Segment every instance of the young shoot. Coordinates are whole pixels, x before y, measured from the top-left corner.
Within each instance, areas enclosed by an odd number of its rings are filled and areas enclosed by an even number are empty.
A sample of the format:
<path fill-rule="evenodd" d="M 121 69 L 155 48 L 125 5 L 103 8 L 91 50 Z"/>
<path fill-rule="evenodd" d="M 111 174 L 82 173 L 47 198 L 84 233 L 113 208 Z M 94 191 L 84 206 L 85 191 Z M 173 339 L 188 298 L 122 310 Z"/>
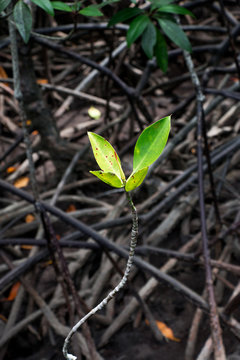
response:
<path fill-rule="evenodd" d="M 121 162 L 117 153 L 110 143 L 105 139 L 99 135 L 88 131 L 89 139 L 92 147 L 93 153 L 100 170 L 90 172 L 104 182 L 113 187 L 118 188 L 124 188 L 132 213 L 132 225 L 130 245 L 129 256 L 124 274 L 118 285 L 94 308 L 81 319 L 71 330 L 65 340 L 63 348 L 63 354 L 67 360 L 77 360 L 76 356 L 68 353 L 68 347 L 72 336 L 89 318 L 97 312 L 103 309 L 106 305 L 123 287 L 126 283 L 132 266 L 135 250 L 137 244 L 138 226 L 138 221 L 136 209 L 133 203 L 129 192 L 141 185 L 147 173 L 149 167 L 161 154 L 166 144 L 170 130 L 170 115 L 157 121 L 146 128 L 140 135 L 135 146 L 133 161 L 133 170 L 127 181 L 121 166 Z"/>

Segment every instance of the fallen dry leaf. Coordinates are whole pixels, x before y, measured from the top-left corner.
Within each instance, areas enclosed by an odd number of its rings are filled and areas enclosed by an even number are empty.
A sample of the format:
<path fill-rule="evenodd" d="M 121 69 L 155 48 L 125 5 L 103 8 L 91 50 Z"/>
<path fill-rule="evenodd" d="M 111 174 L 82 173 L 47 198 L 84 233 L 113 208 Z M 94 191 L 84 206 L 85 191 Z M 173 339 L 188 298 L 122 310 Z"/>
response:
<path fill-rule="evenodd" d="M 7 319 L 4 315 L 0 314 L 0 318 L 5 324 L 7 321 Z"/>
<path fill-rule="evenodd" d="M 0 66 L 0 77 L 4 79 L 8 79 L 8 76 L 6 72 L 2 66 Z M 9 84 L 6 83 L 5 85 L 9 87 Z"/>
<path fill-rule="evenodd" d="M 173 332 L 171 328 L 170 328 L 164 323 L 160 321 L 156 320 L 156 323 L 158 328 L 162 334 L 165 338 L 176 342 L 180 342 L 181 341 L 180 339 L 175 337 Z M 146 319 L 145 321 L 147 325 L 149 325 L 149 321 Z"/>
<path fill-rule="evenodd" d="M 13 166 L 9 167 L 8 167 L 6 171 L 9 175 L 10 174 L 16 171 L 17 168 Z"/>
<path fill-rule="evenodd" d="M 27 250 L 31 250 L 33 247 L 33 245 L 21 245 L 21 249 Z"/>
<path fill-rule="evenodd" d="M 25 186 L 27 186 L 29 182 L 29 178 L 27 177 L 22 177 L 18 179 L 14 182 L 14 186 L 17 188 L 27 187 Z"/>
<path fill-rule="evenodd" d="M 26 214 L 25 221 L 26 223 L 30 223 L 34 221 L 35 219 L 35 218 L 32 214 L 28 214 L 27 216 Z"/>
<path fill-rule="evenodd" d="M 37 79 L 37 83 L 40 84 L 48 84 L 48 79 Z"/>
<path fill-rule="evenodd" d="M 70 204 L 66 210 L 67 213 L 71 212 L 76 211 L 76 206 L 74 204 Z"/>
<path fill-rule="evenodd" d="M 11 289 L 8 297 L 2 300 L 5 301 L 12 301 L 16 298 L 19 288 L 21 284 L 22 283 L 18 282 L 14 284 Z"/>

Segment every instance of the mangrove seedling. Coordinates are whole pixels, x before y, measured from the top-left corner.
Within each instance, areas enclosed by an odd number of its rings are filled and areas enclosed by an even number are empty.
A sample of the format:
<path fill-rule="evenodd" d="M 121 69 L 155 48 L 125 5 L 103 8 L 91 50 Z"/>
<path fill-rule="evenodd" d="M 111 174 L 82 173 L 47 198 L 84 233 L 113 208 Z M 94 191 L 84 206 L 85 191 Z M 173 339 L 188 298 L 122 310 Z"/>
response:
<path fill-rule="evenodd" d="M 136 209 L 129 192 L 141 185 L 147 173 L 149 167 L 161 154 L 166 144 L 170 130 L 170 115 L 155 122 L 143 130 L 138 139 L 134 148 L 133 165 L 133 170 L 127 181 L 121 166 L 121 163 L 118 154 L 109 142 L 101 136 L 92 132 L 88 132 L 89 139 L 92 147 L 93 153 L 100 170 L 90 172 L 104 182 L 113 187 L 118 188 L 124 188 L 130 206 L 132 211 L 132 227 L 130 245 L 129 256 L 124 274 L 118 285 L 108 294 L 106 298 L 84 316 L 71 330 L 65 340 L 63 348 L 63 354 L 67 360 L 76 360 L 77 357 L 68 353 L 68 347 L 72 336 L 90 317 L 100 310 L 104 308 L 109 301 L 120 291 L 126 283 L 133 263 L 134 254 L 137 243 L 138 227 L 138 221 Z"/>

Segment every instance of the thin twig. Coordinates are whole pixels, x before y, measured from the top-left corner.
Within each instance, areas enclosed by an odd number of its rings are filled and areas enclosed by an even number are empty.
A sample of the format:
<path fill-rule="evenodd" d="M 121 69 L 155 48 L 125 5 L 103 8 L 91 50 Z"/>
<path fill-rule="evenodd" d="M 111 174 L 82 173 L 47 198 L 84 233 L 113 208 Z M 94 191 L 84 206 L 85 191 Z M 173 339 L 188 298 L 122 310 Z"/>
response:
<path fill-rule="evenodd" d="M 199 200 L 200 208 L 201 226 L 203 250 L 203 255 L 205 264 L 206 278 L 206 284 L 208 293 L 210 312 L 210 317 L 211 331 L 213 342 L 214 352 L 216 360 L 225 360 L 226 358 L 225 351 L 222 339 L 220 323 L 218 315 L 214 292 L 211 266 L 210 259 L 210 253 L 208 244 L 208 240 L 206 218 L 205 210 L 204 187 L 203 155 L 203 145 L 204 141 L 203 138 L 204 136 L 203 131 L 204 113 L 202 104 L 204 99 L 198 77 L 194 70 L 194 66 L 190 54 L 184 51 L 184 56 L 188 67 L 191 74 L 192 80 L 196 90 L 197 100 L 197 147 L 198 169 L 198 180 Z M 209 172 L 211 173 L 211 168 L 209 168 Z M 210 159 L 209 162 L 210 165 Z"/>

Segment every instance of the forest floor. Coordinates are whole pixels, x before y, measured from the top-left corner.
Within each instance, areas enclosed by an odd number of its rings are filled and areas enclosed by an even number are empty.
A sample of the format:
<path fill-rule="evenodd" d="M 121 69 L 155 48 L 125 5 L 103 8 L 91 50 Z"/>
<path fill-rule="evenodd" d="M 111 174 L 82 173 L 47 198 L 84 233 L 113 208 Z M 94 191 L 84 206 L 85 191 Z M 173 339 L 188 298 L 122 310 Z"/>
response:
<path fill-rule="evenodd" d="M 151 123 L 172 114 L 172 126 L 167 146 L 159 159 L 151 167 L 145 181 L 132 195 L 139 217 L 139 233 L 136 265 L 131 273 L 129 283 L 104 310 L 90 319 L 84 329 L 71 339 L 71 350 L 80 359 L 133 360 L 205 360 L 214 358 L 211 343 L 211 331 L 204 259 L 202 248 L 202 224 L 199 197 L 205 200 L 205 216 L 210 252 L 215 296 L 225 350 L 229 360 L 240 359 L 239 265 L 240 255 L 239 231 L 240 221 L 240 120 L 239 47 L 240 11 L 235 1 L 228 1 L 223 14 L 219 4 L 205 1 L 194 1 L 185 4 L 194 12 L 196 19 L 186 17 L 180 20 L 193 48 L 191 55 L 204 95 L 202 124 L 208 135 L 203 154 L 204 192 L 199 191 L 199 174 L 201 167 L 198 162 L 197 122 L 198 118 L 197 95 L 182 52 L 169 42 L 169 70 L 164 74 L 153 61 L 148 61 L 137 43 L 129 49 L 124 44 L 126 29 L 107 29 L 106 23 L 79 19 L 78 28 L 69 40 L 60 43 L 33 35 L 29 47 L 19 42 L 21 79 L 27 117 L 28 136 L 22 127 L 18 104 L 14 97 L 10 44 L 7 35 L 7 25 L 1 24 L 0 49 L 0 311 L 0 360 L 48 360 L 63 359 L 62 347 L 71 325 L 96 304 L 119 282 L 126 263 L 121 251 L 128 248 L 131 232 L 131 214 L 123 189 L 112 189 L 88 172 L 98 168 L 90 147 L 86 131 L 92 131 L 105 137 L 118 152 L 126 175 L 131 174 L 134 145 L 141 131 Z M 42 27 L 49 36 L 66 36 L 73 26 L 71 17 L 58 14 L 54 20 L 39 17 L 35 23 L 36 33 Z M 26 149 L 32 149 L 35 174 L 26 157 Z M 212 187 L 207 162 L 208 151 L 210 155 L 213 183 Z M 93 107 L 101 113 L 97 119 L 90 114 Z M 131 100 L 130 89 L 138 90 Z M 83 59 L 92 59 L 91 67 Z M 34 196 L 39 201 L 34 208 Z M 115 76 L 107 75 L 106 68 Z M 118 78 L 125 86 L 119 86 Z"/>

